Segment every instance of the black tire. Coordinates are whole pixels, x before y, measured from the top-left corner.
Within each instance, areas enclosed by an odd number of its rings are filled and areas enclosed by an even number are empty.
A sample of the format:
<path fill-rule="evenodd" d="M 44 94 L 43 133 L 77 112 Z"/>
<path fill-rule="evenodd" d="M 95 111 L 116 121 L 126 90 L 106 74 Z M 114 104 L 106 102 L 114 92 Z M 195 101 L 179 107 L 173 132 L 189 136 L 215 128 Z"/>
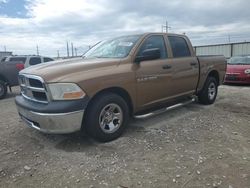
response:
<path fill-rule="evenodd" d="M 213 104 L 215 101 L 217 96 L 218 90 L 218 85 L 217 80 L 213 77 L 208 77 L 201 92 L 198 95 L 199 103 L 206 105 Z"/>
<path fill-rule="evenodd" d="M 7 93 L 7 86 L 5 82 L 1 80 L 0 81 L 0 99 L 6 98 L 5 97 Z"/>
<path fill-rule="evenodd" d="M 119 137 L 123 132 L 129 120 L 129 109 L 127 104 L 123 98 L 116 94 L 107 92 L 100 95 L 95 98 L 90 104 L 91 105 L 87 110 L 85 119 L 84 124 L 84 128 L 88 134 L 97 140 L 102 142 L 106 142 L 111 141 Z M 117 115 L 120 110 L 122 115 L 120 119 L 122 119 L 123 120 L 115 119 L 114 117 L 116 113 Z M 114 108 L 113 113 L 108 114 L 110 113 L 112 107 Z M 110 131 L 113 129 L 114 132 Z"/>

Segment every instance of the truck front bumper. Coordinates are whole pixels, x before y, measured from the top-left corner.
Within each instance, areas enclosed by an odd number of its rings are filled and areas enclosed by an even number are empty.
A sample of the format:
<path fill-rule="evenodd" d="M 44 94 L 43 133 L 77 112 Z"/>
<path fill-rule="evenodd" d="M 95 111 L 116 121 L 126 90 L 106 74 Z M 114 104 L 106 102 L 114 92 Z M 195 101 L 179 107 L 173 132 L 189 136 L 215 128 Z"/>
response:
<path fill-rule="evenodd" d="M 44 133 L 62 134 L 75 132 L 81 130 L 83 117 L 84 113 L 84 107 L 87 104 L 82 104 L 81 108 L 75 109 L 77 107 L 73 106 L 74 110 L 72 112 L 72 107 L 73 103 L 63 102 L 61 103 L 65 103 L 66 107 L 62 111 L 62 108 L 58 108 L 58 112 L 56 112 L 55 104 L 47 104 L 46 103 L 47 107 L 43 106 L 45 104 L 31 104 L 35 102 L 28 101 L 21 96 L 16 96 L 16 103 L 18 112 L 21 118 L 28 126 L 37 130 Z M 80 101 L 77 101 L 79 105 Z"/>

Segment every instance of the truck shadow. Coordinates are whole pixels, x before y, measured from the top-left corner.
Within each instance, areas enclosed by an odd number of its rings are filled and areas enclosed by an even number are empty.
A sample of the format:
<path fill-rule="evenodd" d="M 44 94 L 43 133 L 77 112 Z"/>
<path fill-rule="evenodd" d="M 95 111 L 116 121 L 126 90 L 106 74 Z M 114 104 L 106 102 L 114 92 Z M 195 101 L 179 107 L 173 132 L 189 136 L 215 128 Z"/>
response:
<path fill-rule="evenodd" d="M 131 118 L 128 126 L 123 135 L 119 138 L 113 141 L 105 143 L 101 143 L 94 140 L 84 133 L 79 133 L 81 132 L 71 134 L 63 135 L 46 135 L 47 139 L 51 141 L 56 138 L 61 141 L 56 142 L 54 147 L 57 149 L 62 150 L 66 152 L 85 152 L 88 154 L 95 153 L 96 155 L 96 150 L 104 152 L 108 152 L 115 151 L 121 144 L 130 140 L 135 138 L 138 139 L 142 139 L 145 137 L 145 133 L 150 131 L 155 130 L 162 132 L 162 131 L 167 132 L 164 128 L 168 121 L 172 121 L 192 113 L 198 112 L 205 107 L 195 103 L 194 103 L 181 107 L 180 107 L 167 112 L 143 119 L 139 119 Z"/>

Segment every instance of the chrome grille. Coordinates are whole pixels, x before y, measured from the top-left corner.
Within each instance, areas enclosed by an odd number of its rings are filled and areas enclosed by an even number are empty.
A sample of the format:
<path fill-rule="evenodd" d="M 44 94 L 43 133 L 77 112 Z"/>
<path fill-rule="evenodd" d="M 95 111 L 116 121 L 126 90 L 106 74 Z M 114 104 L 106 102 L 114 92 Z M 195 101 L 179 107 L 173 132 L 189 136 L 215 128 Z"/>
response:
<path fill-rule="evenodd" d="M 19 77 L 19 81 L 21 89 L 21 93 L 23 97 L 29 100 L 42 103 L 48 103 L 48 99 L 45 85 L 43 79 L 40 77 L 32 75 L 20 74 Z"/>

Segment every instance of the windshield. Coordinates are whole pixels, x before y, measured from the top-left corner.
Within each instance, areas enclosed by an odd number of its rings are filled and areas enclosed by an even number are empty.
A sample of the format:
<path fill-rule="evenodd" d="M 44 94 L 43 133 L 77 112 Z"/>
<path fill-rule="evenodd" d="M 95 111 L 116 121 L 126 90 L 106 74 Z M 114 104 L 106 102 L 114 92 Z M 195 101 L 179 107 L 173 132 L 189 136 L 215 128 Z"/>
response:
<path fill-rule="evenodd" d="M 233 57 L 229 59 L 228 64 L 237 65 L 250 65 L 250 56 L 243 56 L 241 57 Z"/>
<path fill-rule="evenodd" d="M 84 54 L 84 58 L 122 58 L 127 57 L 133 47 L 141 36 L 142 35 L 134 35 L 132 36 L 127 36 L 119 37 L 105 41 L 101 42 Z"/>

